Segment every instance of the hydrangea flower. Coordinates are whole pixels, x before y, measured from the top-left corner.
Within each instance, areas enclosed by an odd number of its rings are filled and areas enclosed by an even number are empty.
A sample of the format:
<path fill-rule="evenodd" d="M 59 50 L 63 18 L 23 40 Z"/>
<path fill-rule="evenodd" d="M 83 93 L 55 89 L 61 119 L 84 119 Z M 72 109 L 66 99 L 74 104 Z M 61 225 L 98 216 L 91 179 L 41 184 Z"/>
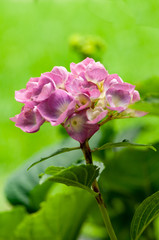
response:
<path fill-rule="evenodd" d="M 24 103 L 21 113 L 10 119 L 20 128 L 25 132 L 32 133 L 38 131 L 41 125 L 45 122 L 50 122 L 52 126 L 59 125 L 61 124 L 66 130 L 70 136 L 81 143 L 90 138 L 94 133 L 98 131 L 101 125 L 110 120 L 117 118 L 135 117 L 144 116 L 146 112 L 137 111 L 130 109 L 129 105 L 134 103 L 140 100 L 140 96 L 134 85 L 125 82 L 116 74 L 110 74 L 100 62 L 95 62 L 92 58 L 87 58 L 79 63 L 71 63 L 70 67 L 71 71 L 69 72 L 63 67 L 54 67 L 51 72 L 42 73 L 40 77 L 30 79 L 25 88 L 15 92 L 15 99 L 20 102 Z"/>

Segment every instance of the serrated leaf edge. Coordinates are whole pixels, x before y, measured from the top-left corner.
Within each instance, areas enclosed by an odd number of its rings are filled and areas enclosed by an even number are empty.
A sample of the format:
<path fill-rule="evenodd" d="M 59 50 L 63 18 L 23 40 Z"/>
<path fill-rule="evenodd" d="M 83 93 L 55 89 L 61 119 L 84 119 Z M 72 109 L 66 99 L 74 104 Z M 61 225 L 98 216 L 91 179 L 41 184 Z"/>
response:
<path fill-rule="evenodd" d="M 139 238 L 150 223 L 158 216 L 159 216 L 159 211 L 157 214 L 148 221 L 139 233 L 138 235 L 137 233 L 135 239 L 133 237 L 131 233 L 131 239 L 133 240 L 138 240 Z M 142 217 L 144 214 L 147 208 L 150 206 L 151 202 L 152 201 L 150 201 L 142 213 L 142 215 L 141 215 L 139 223 L 136 231 L 134 232 L 138 233 L 137 232 L 139 228 L 139 226 L 141 222 Z M 144 204 L 146 200 L 149 200 L 147 199 L 152 197 L 152 195 L 150 196 L 144 200 L 141 204 Z M 154 209 L 154 207 L 149 214 L 146 219 L 148 219 L 148 218 Z M 133 225 L 135 219 L 133 217 L 132 224 Z M 155 198 L 153 200 L 157 198 L 159 198 L 159 196 L 155 196 Z M 138 207 L 136 210 L 137 212 Z M 154 192 L 153 196 L 155 194 Z M 140 204 L 139 207 L 141 206 Z M 158 191 L 157 193 L 159 193 Z M 145 221 L 146 223 L 146 220 Z"/>
<path fill-rule="evenodd" d="M 98 194 L 94 192 L 89 186 L 96 173 L 97 170 L 99 173 L 99 168 L 97 166 L 93 165 L 89 164 L 91 165 L 88 165 L 72 166 L 68 168 L 63 169 L 54 175 L 52 176 L 50 176 L 50 174 L 44 174 L 43 176 L 49 175 L 48 176 L 49 177 L 46 177 L 45 181 L 47 180 L 56 181 L 54 182 L 58 181 L 60 184 L 60 182 L 66 185 L 68 185 L 64 183 L 67 182 L 69 182 L 71 186 L 71 182 L 72 182 L 74 186 L 78 186 L 79 187 L 86 190 L 92 194 L 96 196 Z M 85 170 L 86 176 L 85 174 L 86 178 L 86 185 L 83 184 L 78 182 L 79 181 L 78 178 L 75 173 L 71 171 L 71 167 L 72 168 L 75 167 L 79 167 Z M 72 174 L 75 178 L 75 180 L 71 180 L 60 176 L 56 176 L 62 173 L 64 171 L 66 171 Z M 88 178 L 88 174 L 86 170 L 83 166 L 88 166 L 86 167 L 90 166 L 93 167 L 93 173 L 89 181 L 87 183 Z M 61 182 L 60 180 L 61 178 Z M 62 180 L 63 178 L 63 182 Z"/>
<path fill-rule="evenodd" d="M 56 183 L 56 179 L 60 184 L 60 180 L 59 182 L 60 179 L 64 181 L 62 182 L 62 183 L 68 186 L 73 186 L 74 186 L 74 185 L 71 185 L 72 182 L 73 183 L 75 184 L 75 187 L 78 186 L 83 189 L 87 190 L 89 192 L 94 195 L 95 194 L 93 190 L 87 186 L 84 185 L 80 183 L 73 180 L 65 179 L 67 178 L 57 177 L 49 177 L 47 180 L 55 181 Z M 66 183 L 63 182 L 66 182 L 70 183 L 71 184 L 70 185 L 67 185 Z"/>

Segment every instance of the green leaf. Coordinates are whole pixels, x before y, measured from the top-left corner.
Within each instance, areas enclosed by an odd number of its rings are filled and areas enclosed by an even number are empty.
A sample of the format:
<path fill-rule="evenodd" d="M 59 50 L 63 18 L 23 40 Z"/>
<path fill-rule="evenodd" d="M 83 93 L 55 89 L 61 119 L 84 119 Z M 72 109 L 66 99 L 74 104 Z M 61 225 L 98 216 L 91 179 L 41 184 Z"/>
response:
<path fill-rule="evenodd" d="M 159 189 L 159 151 L 155 152 L 150 150 L 151 151 L 144 151 L 140 148 L 133 149 L 131 148 L 121 148 L 123 149 L 112 151 L 110 150 L 103 152 L 105 154 L 101 160 L 105 163 L 106 167 L 100 176 L 99 181 L 100 189 L 107 204 L 110 208 L 112 212 L 113 220 L 117 226 L 116 233 L 119 239 L 125 240 L 130 239 L 130 226 L 132 217 L 134 213 L 134 209 L 147 197 Z M 159 144 L 155 144 L 154 147 L 159 150 Z M 148 229 L 148 233 L 152 231 L 153 226 L 150 226 L 150 229 Z M 147 235 L 145 233 L 145 238 Z M 153 236 L 153 232 L 151 235 Z"/>
<path fill-rule="evenodd" d="M 147 227 L 159 214 L 159 191 L 149 197 L 144 200 L 139 206 L 136 211 L 132 221 L 131 228 L 130 233 L 131 231 L 131 239 L 134 240 L 138 240 L 141 235 L 143 232 Z"/>
<path fill-rule="evenodd" d="M 49 175 L 52 175 L 56 174 L 65 169 L 65 167 L 59 167 L 52 166 L 48 167 L 45 171 L 45 173 Z"/>
<path fill-rule="evenodd" d="M 3 240 L 12 240 L 14 239 L 14 235 L 16 227 L 21 223 L 26 214 L 26 212 L 24 208 L 22 207 L 17 207 L 10 211 L 0 212 L 0 239 Z"/>
<path fill-rule="evenodd" d="M 63 153 L 72 151 L 77 150 L 81 149 L 79 148 L 81 147 L 76 147 L 72 148 L 62 148 L 56 151 L 50 155 L 46 157 L 42 158 L 39 160 L 35 162 L 29 166 L 28 170 L 37 164 L 42 162 L 50 158 L 60 154 Z"/>
<path fill-rule="evenodd" d="M 154 192 L 158 190 L 159 182 L 158 174 L 159 170 L 159 151 L 156 152 L 152 151 L 142 151 L 141 148 L 135 149 L 131 149 L 125 148 L 120 151 L 116 151 L 112 153 L 112 157 L 105 161 L 107 166 L 103 172 L 101 173 L 99 181 L 102 189 L 107 189 L 107 191 L 112 191 L 124 196 L 129 194 L 130 198 L 136 197 L 140 203 L 145 196 L 150 191 Z M 159 144 L 154 145 L 158 150 Z M 104 157 L 103 160 L 104 163 Z"/>
<path fill-rule="evenodd" d="M 37 240 L 52 240 L 50 239 L 59 240 L 75 240 L 79 234 L 80 229 L 88 214 L 91 209 L 92 203 L 94 199 L 93 199 L 89 193 L 80 189 L 75 189 L 71 188 L 64 192 L 50 197 L 47 201 L 42 204 L 42 208 L 38 212 L 31 214 L 25 218 L 23 222 L 19 225 L 16 231 L 16 240 L 28 240 L 32 239 Z"/>
<path fill-rule="evenodd" d="M 107 149 L 111 148 L 122 147 L 130 147 L 128 148 L 136 147 L 147 148 L 151 149 L 155 151 L 157 151 L 153 146 L 148 144 L 149 145 L 141 144 L 132 143 L 127 140 L 123 140 L 122 142 L 112 143 L 107 143 L 98 148 L 95 148 L 91 151 L 93 152 Z"/>
<path fill-rule="evenodd" d="M 55 144 L 45 148 L 38 153 L 36 153 L 33 157 L 29 159 L 10 175 L 7 181 L 5 188 L 5 194 L 9 202 L 13 205 L 23 205 L 27 208 L 28 212 L 33 212 L 38 210 L 42 201 L 44 201 L 49 190 L 53 183 L 49 182 L 39 185 L 39 174 L 45 171 L 46 168 L 52 165 L 57 167 L 62 166 L 67 167 L 78 161 L 81 157 L 83 153 L 79 150 L 70 152 L 63 153 L 63 158 L 59 155 L 52 158 L 48 161 L 41 162 L 33 168 L 31 168 L 28 172 L 27 169 L 32 163 L 37 161 L 42 156 L 51 155 L 51 153 L 56 151 L 56 149 L 61 147 L 65 145 L 65 146 L 69 146 L 75 147 L 76 142 L 70 138 L 65 141 L 62 141 L 60 144 L 56 145 Z"/>
<path fill-rule="evenodd" d="M 45 182 L 46 180 L 50 180 L 56 182 L 65 184 L 69 186 L 73 186 L 81 188 L 86 190 L 93 194 L 95 193 L 90 189 L 90 188 L 93 182 L 99 174 L 99 169 L 97 166 L 91 165 L 81 165 L 79 166 L 72 166 L 68 168 L 59 168 L 57 169 L 56 167 L 52 166 L 46 169 L 45 174 L 42 176 L 41 183 Z"/>

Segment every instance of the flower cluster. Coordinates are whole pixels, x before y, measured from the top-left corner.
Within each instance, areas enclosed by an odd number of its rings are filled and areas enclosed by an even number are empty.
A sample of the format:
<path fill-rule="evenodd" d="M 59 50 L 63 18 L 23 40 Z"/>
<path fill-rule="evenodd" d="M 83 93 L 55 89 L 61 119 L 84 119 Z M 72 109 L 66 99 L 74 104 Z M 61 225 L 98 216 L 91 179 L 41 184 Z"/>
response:
<path fill-rule="evenodd" d="M 61 124 L 66 130 L 70 136 L 81 143 L 90 138 L 99 128 L 102 125 L 107 121 L 116 118 L 132 117 L 145 115 L 145 113 L 136 111 L 129 109 L 129 105 L 141 99 L 137 90 L 135 90 L 135 86 L 125 82 L 116 74 L 109 74 L 102 64 L 99 62 L 95 62 L 92 58 L 87 58 L 78 64 L 72 63 L 70 66 L 71 72 L 69 72 L 63 67 L 54 67 L 51 72 L 42 73 L 40 77 L 30 79 L 25 88 L 15 92 L 15 98 L 16 100 L 25 104 L 22 109 L 21 113 L 10 119 L 17 124 L 14 124 L 24 131 L 30 133 L 36 132 L 45 121 L 50 122 L 52 126 L 55 126 Z"/>

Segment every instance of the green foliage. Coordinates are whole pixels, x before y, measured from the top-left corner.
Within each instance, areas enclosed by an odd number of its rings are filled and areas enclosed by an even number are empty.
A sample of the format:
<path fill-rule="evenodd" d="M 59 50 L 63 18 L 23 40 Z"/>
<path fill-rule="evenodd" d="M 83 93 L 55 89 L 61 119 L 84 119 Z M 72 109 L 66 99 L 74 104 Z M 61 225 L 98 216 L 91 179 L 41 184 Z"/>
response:
<path fill-rule="evenodd" d="M 90 194 L 84 191 L 79 189 L 75 189 L 71 188 L 69 191 L 54 195 L 49 197 L 47 201 L 41 205 L 41 209 L 36 213 L 26 215 L 24 208 L 20 207 L 15 208 L 10 211 L 0 213 L 0 240 L 28 240 L 32 239 L 37 240 L 49 240 L 53 239 L 58 240 L 75 240 L 79 234 L 80 229 L 88 214 L 90 210 L 93 200 Z"/>
<path fill-rule="evenodd" d="M 7 182 L 5 188 L 5 192 L 6 196 L 10 203 L 14 205 L 24 205 L 30 213 L 38 210 L 40 206 L 40 203 L 45 200 L 47 193 L 50 188 L 52 184 L 51 182 L 47 182 L 43 184 L 39 185 L 39 180 L 38 175 L 42 172 L 49 166 L 53 164 L 58 167 L 62 165 L 63 166 L 67 167 L 71 165 L 72 163 L 77 162 L 80 158 L 82 154 L 80 150 L 75 152 L 64 153 L 62 160 L 61 157 L 57 155 L 56 157 L 50 158 L 50 160 L 45 162 L 40 163 L 33 168 L 28 171 L 27 172 L 27 168 L 31 165 L 32 162 L 36 162 L 42 156 L 49 155 L 47 154 L 51 155 L 51 152 L 56 150 L 57 146 L 56 147 L 55 145 L 45 149 L 28 160 L 27 163 L 23 164 L 19 169 L 12 173 Z M 70 139 L 61 143 L 58 147 L 65 145 L 74 145 L 75 143 L 74 141 Z"/>
<path fill-rule="evenodd" d="M 123 140 L 122 142 L 114 143 L 107 143 L 100 147 L 93 149 L 92 152 L 97 151 L 103 150 L 111 148 L 121 147 L 136 148 L 134 147 L 144 148 L 151 149 L 155 151 L 157 151 L 152 145 L 138 144 L 129 142 L 128 140 Z"/>
<path fill-rule="evenodd" d="M 145 144 L 140 144 L 132 143 L 127 140 L 123 140 L 122 142 L 114 143 L 107 143 L 100 147 L 92 149 L 92 152 L 98 151 L 111 148 L 122 147 L 129 147 L 129 148 L 133 147 L 136 148 L 134 147 L 148 148 L 153 150 L 156 151 L 156 150 L 152 145 L 148 144 L 147 145 Z M 50 155 L 46 157 L 42 158 L 39 160 L 35 162 L 29 166 L 28 170 L 37 164 L 42 162 L 46 160 L 62 153 L 68 152 L 76 150 L 78 150 L 81 148 L 79 147 L 75 147 L 73 148 L 62 148 L 56 151 Z"/>
<path fill-rule="evenodd" d="M 66 193 L 58 194 L 49 198 L 42 206 L 41 210 L 34 214 L 32 214 L 25 218 L 23 222 L 20 224 L 16 230 L 16 240 L 28 240 L 32 239 L 37 240 L 52 240 L 50 239 L 59 240 L 76 240 L 82 225 L 85 220 L 90 209 L 93 198 L 88 193 L 81 190 L 74 190 L 72 189 Z"/>
<path fill-rule="evenodd" d="M 129 239 L 129 231 L 132 217 L 133 217 L 137 205 L 138 205 L 147 197 L 157 191 L 159 187 L 159 180 L 158 176 L 159 168 L 159 151 L 155 152 L 150 150 L 145 151 L 141 150 L 133 149 L 115 149 L 113 153 L 108 158 L 104 160 L 106 167 L 104 171 L 102 172 L 99 180 L 100 188 L 104 196 L 105 202 L 107 203 L 113 224 L 113 226 L 116 226 L 116 233 L 119 239 L 125 240 Z M 152 239 L 155 239 L 155 229 L 151 226 L 146 230 L 152 232 L 151 235 Z M 146 231 L 143 239 L 149 240 L 146 235 L 147 233 Z M 155 145 L 156 150 L 159 148 L 159 144 Z"/>
<path fill-rule="evenodd" d="M 159 214 L 159 192 L 157 192 L 152 195 L 144 200 L 136 210 L 135 214 L 132 221 L 131 228 L 131 239 L 134 240 L 138 240 L 143 232 L 147 227 Z"/>
<path fill-rule="evenodd" d="M 27 173 L 27 169 L 33 161 L 38 161 L 42 155 L 41 153 L 29 163 L 12 175 L 11 172 L 26 159 L 34 153 L 45 146 L 60 141 L 65 135 L 63 130 L 58 127 L 52 127 L 48 124 L 42 127 L 40 131 L 34 134 L 23 133 L 20 129 L 15 128 L 8 118 L 19 112 L 21 105 L 14 101 L 14 91 L 24 87 L 30 77 L 40 76 L 41 72 L 50 71 L 54 65 L 69 67 L 70 62 L 77 62 L 83 58 L 77 51 L 70 51 L 68 40 L 74 33 L 83 36 L 89 35 L 100 37 L 108 46 L 102 58 L 102 62 L 111 74 L 118 73 L 124 80 L 136 85 L 144 100 L 141 110 L 148 109 L 153 115 L 158 116 L 158 103 L 154 101 L 157 97 L 154 93 L 158 92 L 159 80 L 158 82 L 159 70 L 158 66 L 159 58 L 159 30 L 158 26 L 159 20 L 159 2 L 155 0 L 148 1 L 140 0 L 84 1 L 57 1 L 51 0 L 39 1 L 35 5 L 33 1 L 22 1 L 0 0 L 1 11 L 0 20 L 3 24 L 0 30 L 1 55 L 0 68 L 0 85 L 1 105 L 0 131 L 1 137 L 0 142 L 1 152 L 0 171 L 1 175 L 0 196 L 3 194 L 4 181 L 9 173 L 11 175 L 7 185 L 7 196 L 13 204 L 22 204 L 32 211 L 36 211 L 39 207 L 40 202 L 45 199 L 47 192 L 47 186 L 38 186 L 38 176 L 48 165 L 65 166 L 71 164 L 73 159 L 78 159 L 82 156 L 77 151 L 61 156 L 56 156 L 54 160 L 50 159 L 44 167 L 40 163 Z M 107 168 L 102 174 L 100 180 L 102 191 L 110 209 L 111 216 L 118 230 L 119 239 L 125 240 L 129 239 L 127 232 L 135 207 L 147 196 L 158 190 L 159 185 L 158 176 L 159 169 L 158 152 L 130 150 L 122 150 L 118 147 L 113 149 L 94 153 L 94 159 L 99 159 L 106 163 Z M 126 119 L 109 122 L 113 130 L 113 134 L 102 127 L 103 135 L 103 140 L 100 145 L 106 142 L 105 138 L 110 134 L 109 142 L 117 142 L 127 138 L 137 142 L 152 143 L 159 140 L 159 130 L 158 117 L 148 115 L 139 119 Z M 131 139 L 134 133 L 132 126 L 140 126 L 137 139 Z M 47 156 L 57 149 L 49 149 L 43 156 Z M 126 136 L 126 129 L 132 129 L 130 136 Z M 1 211 L 5 202 L 1 197 Z M 153 94 L 152 102 L 149 101 Z M 4 240 L 9 239 L 8 235 Z"/>
<path fill-rule="evenodd" d="M 28 170 L 37 164 L 42 162 L 50 158 L 60 154 L 63 153 L 72 151 L 80 149 L 80 147 L 75 147 L 73 148 L 62 148 L 60 149 L 48 156 L 40 159 L 40 160 L 33 163 L 28 169 Z"/>
<path fill-rule="evenodd" d="M 97 166 L 91 165 L 80 165 L 78 166 L 73 166 L 64 169 L 63 167 L 59 168 L 52 166 L 48 168 L 45 170 L 45 174 L 42 177 L 41 181 L 42 183 L 47 180 L 51 180 L 51 181 L 65 184 L 69 186 L 73 186 L 84 189 L 93 194 L 94 196 L 94 193 L 90 188 L 93 182 L 97 177 L 99 174 L 99 169 Z"/>
<path fill-rule="evenodd" d="M 151 150 L 146 151 L 131 149 L 124 149 L 119 151 L 115 151 L 111 159 L 104 161 L 107 167 L 101 174 L 101 180 L 102 178 L 101 186 L 103 190 L 106 189 L 111 191 L 115 191 L 122 194 L 130 195 L 135 197 L 138 192 L 138 199 L 142 194 L 143 192 L 150 193 L 156 191 L 159 185 L 158 173 L 159 165 L 158 156 L 159 158 L 159 151 L 155 152 L 149 151 Z M 156 149 L 158 149 L 159 145 L 155 145 Z"/>
<path fill-rule="evenodd" d="M 0 214 L 0 240 L 14 240 L 15 238 L 15 230 L 18 225 L 22 222 L 26 214 L 25 209 L 22 207 L 17 207 L 10 211 L 2 212 Z"/>

